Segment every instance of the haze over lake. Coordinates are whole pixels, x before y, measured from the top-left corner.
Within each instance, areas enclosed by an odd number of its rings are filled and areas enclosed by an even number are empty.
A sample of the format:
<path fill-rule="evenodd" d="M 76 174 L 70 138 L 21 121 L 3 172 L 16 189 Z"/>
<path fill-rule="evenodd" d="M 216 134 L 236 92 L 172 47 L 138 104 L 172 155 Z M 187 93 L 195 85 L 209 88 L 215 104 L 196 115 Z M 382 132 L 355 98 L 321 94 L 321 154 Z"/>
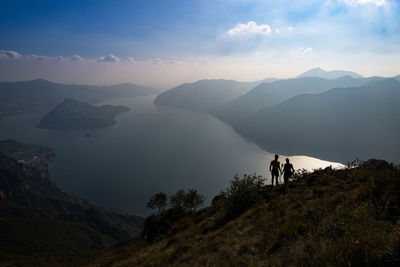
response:
<path fill-rule="evenodd" d="M 18 141 L 44 145 L 55 149 L 56 157 L 52 163 L 51 174 L 56 183 L 66 192 L 103 206 L 111 208 L 128 209 L 143 214 L 149 214 L 150 210 L 145 207 L 147 199 L 153 194 L 160 191 L 170 194 L 182 189 L 196 188 L 207 197 L 208 203 L 221 190 L 226 187 L 235 174 L 255 173 L 270 177 L 266 167 L 274 155 L 264 151 L 239 135 L 228 125 L 208 114 L 152 104 L 155 96 L 145 96 L 111 100 L 107 104 L 128 106 L 131 110 L 118 116 L 116 124 L 106 128 L 86 130 L 66 130 L 52 131 L 35 128 L 43 113 L 24 114 L 0 119 L 0 139 L 14 139 Z M 295 169 L 305 168 L 310 169 L 334 165 L 339 165 L 313 158 L 302 156 L 290 157 Z M 284 162 L 284 155 L 279 160 Z M 91 137 L 84 137 L 89 133 Z"/>

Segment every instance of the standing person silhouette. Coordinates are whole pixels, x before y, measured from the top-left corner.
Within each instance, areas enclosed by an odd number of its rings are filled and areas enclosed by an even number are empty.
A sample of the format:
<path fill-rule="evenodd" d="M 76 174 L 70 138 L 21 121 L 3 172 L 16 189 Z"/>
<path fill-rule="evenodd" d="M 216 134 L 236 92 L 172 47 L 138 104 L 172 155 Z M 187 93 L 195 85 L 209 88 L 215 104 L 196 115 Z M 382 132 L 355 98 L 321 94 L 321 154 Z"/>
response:
<path fill-rule="evenodd" d="M 270 166 L 269 168 L 272 176 L 271 183 L 273 187 L 274 182 L 274 178 L 275 176 L 276 185 L 278 185 L 278 183 L 279 173 L 281 172 L 280 163 L 278 160 L 279 157 L 276 153 L 275 158 L 272 162 L 271 160 Z"/>
<path fill-rule="evenodd" d="M 292 164 L 290 163 L 289 162 L 289 158 L 286 158 L 286 163 L 284 164 L 283 171 L 282 171 L 284 174 L 284 183 L 286 187 L 288 186 L 288 182 L 290 177 L 292 176 L 295 171 Z"/>

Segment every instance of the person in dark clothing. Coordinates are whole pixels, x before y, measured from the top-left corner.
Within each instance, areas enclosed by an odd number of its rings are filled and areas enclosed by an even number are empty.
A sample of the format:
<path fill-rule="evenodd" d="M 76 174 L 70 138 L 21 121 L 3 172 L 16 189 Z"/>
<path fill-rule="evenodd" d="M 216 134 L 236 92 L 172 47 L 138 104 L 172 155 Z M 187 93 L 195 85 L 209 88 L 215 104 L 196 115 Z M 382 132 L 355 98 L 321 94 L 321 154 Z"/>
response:
<path fill-rule="evenodd" d="M 289 158 L 286 158 L 286 163 L 284 164 L 283 171 L 282 171 L 284 175 L 284 183 L 286 187 L 287 187 L 290 177 L 292 176 L 295 171 L 292 164 L 289 163 Z"/>
<path fill-rule="evenodd" d="M 278 185 L 278 181 L 279 173 L 281 172 L 280 163 L 278 160 L 279 156 L 277 155 L 275 155 L 275 158 L 272 162 L 271 160 L 270 166 L 269 168 L 272 176 L 271 183 L 273 186 L 274 182 L 274 178 L 275 176 L 276 185 Z"/>

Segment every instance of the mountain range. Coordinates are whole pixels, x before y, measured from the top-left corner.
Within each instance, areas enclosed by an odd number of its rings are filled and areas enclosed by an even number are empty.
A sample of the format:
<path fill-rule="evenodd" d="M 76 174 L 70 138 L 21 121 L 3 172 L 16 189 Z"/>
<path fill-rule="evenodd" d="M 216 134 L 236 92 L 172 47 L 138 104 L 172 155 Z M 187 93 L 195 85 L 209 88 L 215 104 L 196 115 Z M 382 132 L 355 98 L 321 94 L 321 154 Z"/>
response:
<path fill-rule="evenodd" d="M 13 82 L 0 82 L 0 118 L 14 114 L 32 111 L 47 111 L 58 104 L 66 98 L 72 98 L 90 103 L 96 103 L 115 98 L 139 96 L 149 95 L 158 93 L 157 89 L 127 83 L 123 84 L 107 86 L 101 86 L 64 84 L 56 83 L 41 79 L 36 80 Z"/>
<path fill-rule="evenodd" d="M 357 87 L 337 88 L 318 94 L 302 94 L 289 99 L 275 106 L 265 108 L 249 116 L 234 127 L 238 132 L 251 139 L 268 151 L 275 151 L 286 155 L 299 154 L 315 156 L 320 158 L 344 162 L 350 161 L 357 157 L 364 159 L 375 156 L 398 162 L 400 147 L 400 95 L 400 82 L 394 79 L 382 79 Z"/>
<path fill-rule="evenodd" d="M 218 87 L 218 95 L 222 89 L 232 96 L 243 93 L 232 99 L 222 98 L 213 99 L 216 89 L 213 80 L 203 81 L 174 88 L 156 98 L 155 103 L 160 104 L 207 112 L 231 125 L 234 129 L 249 139 L 272 153 L 281 153 L 289 155 L 298 154 L 314 156 L 328 160 L 333 160 L 345 163 L 357 157 L 364 159 L 377 155 L 385 159 L 397 162 L 398 158 L 399 144 L 397 140 L 398 131 L 400 106 L 395 101 L 398 97 L 396 83 L 400 76 L 389 78 L 380 77 L 376 76 L 365 78 L 355 73 L 346 71 L 327 71 L 317 68 L 308 71 L 293 79 L 272 80 L 258 84 L 254 88 L 238 91 L 231 95 L 231 88 Z M 204 102 L 210 103 L 212 99 L 212 105 L 204 105 Z M 195 84 L 203 85 L 202 87 L 192 86 Z M 342 114 L 345 109 L 348 114 Z M 393 99 L 387 103 L 384 101 Z"/>
<path fill-rule="evenodd" d="M 202 111 L 208 111 L 245 93 L 260 82 L 239 82 L 231 80 L 201 80 L 193 83 L 186 83 L 162 93 L 155 98 L 154 104 L 171 106 L 193 110 Z"/>
<path fill-rule="evenodd" d="M 235 125 L 248 116 L 263 108 L 276 105 L 294 96 L 305 93 L 309 93 L 311 94 L 323 92 L 336 87 L 348 87 L 360 85 L 379 78 L 357 79 L 348 76 L 344 76 L 339 78 L 330 80 L 317 77 L 306 77 L 282 80 L 280 80 L 270 83 L 262 83 L 249 91 L 245 94 L 236 98 L 231 101 L 221 105 L 212 111 L 212 114 L 231 125 Z"/>

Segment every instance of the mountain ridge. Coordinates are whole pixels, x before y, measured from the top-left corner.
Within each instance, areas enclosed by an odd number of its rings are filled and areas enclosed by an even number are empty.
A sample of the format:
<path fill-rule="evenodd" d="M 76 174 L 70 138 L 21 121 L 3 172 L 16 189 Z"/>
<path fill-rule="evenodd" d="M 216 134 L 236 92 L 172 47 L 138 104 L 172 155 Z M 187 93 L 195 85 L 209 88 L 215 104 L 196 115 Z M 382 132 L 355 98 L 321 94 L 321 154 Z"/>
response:
<path fill-rule="evenodd" d="M 269 151 L 275 151 L 286 155 L 299 154 L 309 155 L 328 160 L 338 161 L 344 163 L 356 157 L 363 159 L 368 158 L 373 154 L 386 159 L 396 161 L 400 145 L 396 137 L 400 132 L 400 128 L 395 125 L 400 125 L 400 82 L 394 79 L 383 79 L 359 87 L 341 88 L 335 88 L 319 94 L 305 94 L 296 96 L 285 101 L 276 106 L 265 108 L 253 114 L 234 128 L 239 132 L 257 143 Z M 375 103 L 371 107 L 370 103 Z"/>
<path fill-rule="evenodd" d="M 364 78 L 363 76 L 354 72 L 350 71 L 336 70 L 326 71 L 320 68 L 321 67 L 317 67 L 312 69 L 311 69 L 297 76 L 298 78 L 301 77 L 318 77 L 328 79 L 335 79 L 344 76 L 349 76 L 355 78 Z"/>
<path fill-rule="evenodd" d="M 200 111 L 207 111 L 221 104 L 231 100 L 251 89 L 257 83 L 245 82 L 238 82 L 233 80 L 215 79 L 209 80 L 201 80 L 191 83 L 186 83 L 170 89 L 158 95 L 154 101 L 155 104 L 160 105 L 175 106 L 173 107 L 183 108 Z"/>
<path fill-rule="evenodd" d="M 283 101 L 302 93 L 320 93 L 336 87 L 346 87 L 365 84 L 372 79 L 377 79 L 379 78 L 356 79 L 349 76 L 345 76 L 332 80 L 316 77 L 303 77 L 291 79 L 280 80 L 270 83 L 262 83 L 249 91 L 243 95 L 238 97 L 227 103 L 221 105 L 211 112 L 213 115 L 233 126 L 253 113 L 265 107 L 277 105 Z"/>

